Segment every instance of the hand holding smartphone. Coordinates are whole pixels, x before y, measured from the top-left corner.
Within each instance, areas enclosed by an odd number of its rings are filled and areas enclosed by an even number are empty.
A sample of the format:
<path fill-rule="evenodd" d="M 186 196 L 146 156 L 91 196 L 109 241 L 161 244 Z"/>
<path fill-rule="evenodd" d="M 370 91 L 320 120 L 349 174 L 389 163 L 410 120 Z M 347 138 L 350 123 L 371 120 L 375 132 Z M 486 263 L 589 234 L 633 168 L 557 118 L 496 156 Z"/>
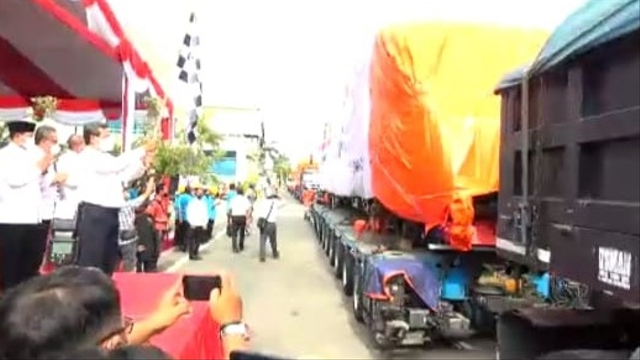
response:
<path fill-rule="evenodd" d="M 186 300 L 193 301 L 208 301 L 212 290 L 217 289 L 221 289 L 222 285 L 222 280 L 220 276 L 216 275 L 184 275 L 182 280 L 183 284 L 183 293 Z"/>

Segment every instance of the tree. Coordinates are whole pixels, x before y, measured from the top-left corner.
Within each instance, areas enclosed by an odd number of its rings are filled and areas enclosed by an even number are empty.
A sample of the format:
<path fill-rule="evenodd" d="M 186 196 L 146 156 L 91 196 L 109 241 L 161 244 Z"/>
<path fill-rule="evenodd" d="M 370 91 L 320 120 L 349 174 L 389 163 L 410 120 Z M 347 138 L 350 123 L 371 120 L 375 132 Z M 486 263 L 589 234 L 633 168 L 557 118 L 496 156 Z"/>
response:
<path fill-rule="evenodd" d="M 277 154 L 279 155 L 274 159 L 274 166 L 273 171 L 276 175 L 279 182 L 282 183 L 286 182 L 291 173 L 291 166 L 289 158 L 285 155 L 281 154 Z"/>
<path fill-rule="evenodd" d="M 218 183 L 217 179 L 210 171 L 211 164 L 220 156 L 219 145 L 222 139 L 222 136 L 209 127 L 203 119 L 199 119 L 195 130 L 197 135 L 195 144 L 188 144 L 186 140 L 186 131 L 180 130 L 176 135 L 177 141 L 172 143 L 168 142 L 162 142 L 159 147 L 155 159 L 155 163 L 154 167 L 157 174 L 169 176 L 177 176 L 181 175 L 198 176 L 203 182 L 210 183 Z M 156 123 L 151 119 L 143 125 L 143 130 L 144 134 L 141 141 L 146 137 L 148 132 L 157 131 Z"/>

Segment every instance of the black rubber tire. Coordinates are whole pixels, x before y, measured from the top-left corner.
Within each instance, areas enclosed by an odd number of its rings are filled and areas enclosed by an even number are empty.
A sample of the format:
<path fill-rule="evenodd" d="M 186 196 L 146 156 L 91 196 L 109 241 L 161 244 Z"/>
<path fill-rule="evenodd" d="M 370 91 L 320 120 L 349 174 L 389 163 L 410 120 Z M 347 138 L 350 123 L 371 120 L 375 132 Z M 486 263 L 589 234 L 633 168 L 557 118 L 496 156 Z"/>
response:
<path fill-rule="evenodd" d="M 334 274 L 337 279 L 341 279 L 340 278 L 342 274 L 342 269 L 344 265 L 344 249 L 342 243 L 339 238 L 337 238 L 335 244 L 336 248 L 335 249 L 335 261 L 333 271 L 334 269 Z"/>
<path fill-rule="evenodd" d="M 323 252 L 327 253 L 326 252 L 326 248 L 328 241 L 328 236 L 329 230 L 327 226 L 326 225 L 323 229 L 323 235 L 321 243 L 322 248 Z"/>
<path fill-rule="evenodd" d="M 329 250 L 333 235 L 332 233 L 333 231 L 334 230 L 328 229 L 325 239 L 325 242 L 323 247 L 324 253 L 328 258 L 329 255 Z"/>
<path fill-rule="evenodd" d="M 343 294 L 346 296 L 352 296 L 354 291 L 353 282 L 353 276 L 355 259 L 353 257 L 350 252 L 344 250 L 343 254 L 343 258 L 344 258 L 342 274 L 341 279 Z"/>
<path fill-rule="evenodd" d="M 337 250 L 337 244 L 338 240 L 337 236 L 333 235 L 330 239 L 328 254 L 329 260 L 329 264 L 332 268 L 335 266 L 335 262 L 337 258 L 336 254 Z"/>
<path fill-rule="evenodd" d="M 362 307 L 363 305 L 363 293 L 361 289 L 362 286 L 361 281 L 361 275 L 359 271 L 353 271 L 353 297 L 351 302 L 352 306 L 352 312 L 355 320 L 361 323 L 364 322 L 364 312 Z"/>

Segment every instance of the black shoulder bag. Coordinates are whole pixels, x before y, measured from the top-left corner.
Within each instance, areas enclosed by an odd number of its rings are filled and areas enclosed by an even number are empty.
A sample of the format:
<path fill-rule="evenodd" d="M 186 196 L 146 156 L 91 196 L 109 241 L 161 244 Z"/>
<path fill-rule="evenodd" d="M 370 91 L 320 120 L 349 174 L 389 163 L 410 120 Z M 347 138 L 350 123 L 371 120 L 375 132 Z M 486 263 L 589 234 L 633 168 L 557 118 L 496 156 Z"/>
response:
<path fill-rule="evenodd" d="M 257 222 L 257 226 L 260 231 L 263 231 L 267 224 L 267 220 L 272 212 L 274 205 L 275 205 L 275 201 L 272 200 L 272 202 L 266 217 L 262 218 L 263 217 L 258 218 Z"/>

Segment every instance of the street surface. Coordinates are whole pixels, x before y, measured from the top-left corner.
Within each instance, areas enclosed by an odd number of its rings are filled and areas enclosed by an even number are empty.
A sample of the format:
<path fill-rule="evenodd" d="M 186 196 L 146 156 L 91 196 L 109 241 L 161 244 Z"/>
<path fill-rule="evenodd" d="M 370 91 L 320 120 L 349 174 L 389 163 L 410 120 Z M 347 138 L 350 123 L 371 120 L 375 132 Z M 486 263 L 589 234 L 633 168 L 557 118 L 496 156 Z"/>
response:
<path fill-rule="evenodd" d="M 245 251 L 240 254 L 232 254 L 230 240 L 223 232 L 224 219 L 220 217 L 216 229 L 217 237 L 202 250 L 203 261 L 188 262 L 181 253 L 170 253 L 163 256 L 161 265 L 165 271 L 190 273 L 213 272 L 221 268 L 231 271 L 235 276 L 244 301 L 245 317 L 253 332 L 252 348 L 258 351 L 288 358 L 343 359 L 414 359 L 418 358 L 445 359 L 494 359 L 494 346 L 491 340 L 468 341 L 451 345 L 435 345 L 431 348 L 420 348 L 397 350 L 390 354 L 377 351 L 371 346 L 365 329 L 352 318 L 350 300 L 343 297 L 337 281 L 330 273 L 327 260 L 320 250 L 309 225 L 303 218 L 303 206 L 292 200 L 287 200 L 280 210 L 278 225 L 278 240 L 281 257 L 278 261 L 268 258 L 266 263 L 258 262 L 258 241 L 256 228 L 245 244 Z"/>

